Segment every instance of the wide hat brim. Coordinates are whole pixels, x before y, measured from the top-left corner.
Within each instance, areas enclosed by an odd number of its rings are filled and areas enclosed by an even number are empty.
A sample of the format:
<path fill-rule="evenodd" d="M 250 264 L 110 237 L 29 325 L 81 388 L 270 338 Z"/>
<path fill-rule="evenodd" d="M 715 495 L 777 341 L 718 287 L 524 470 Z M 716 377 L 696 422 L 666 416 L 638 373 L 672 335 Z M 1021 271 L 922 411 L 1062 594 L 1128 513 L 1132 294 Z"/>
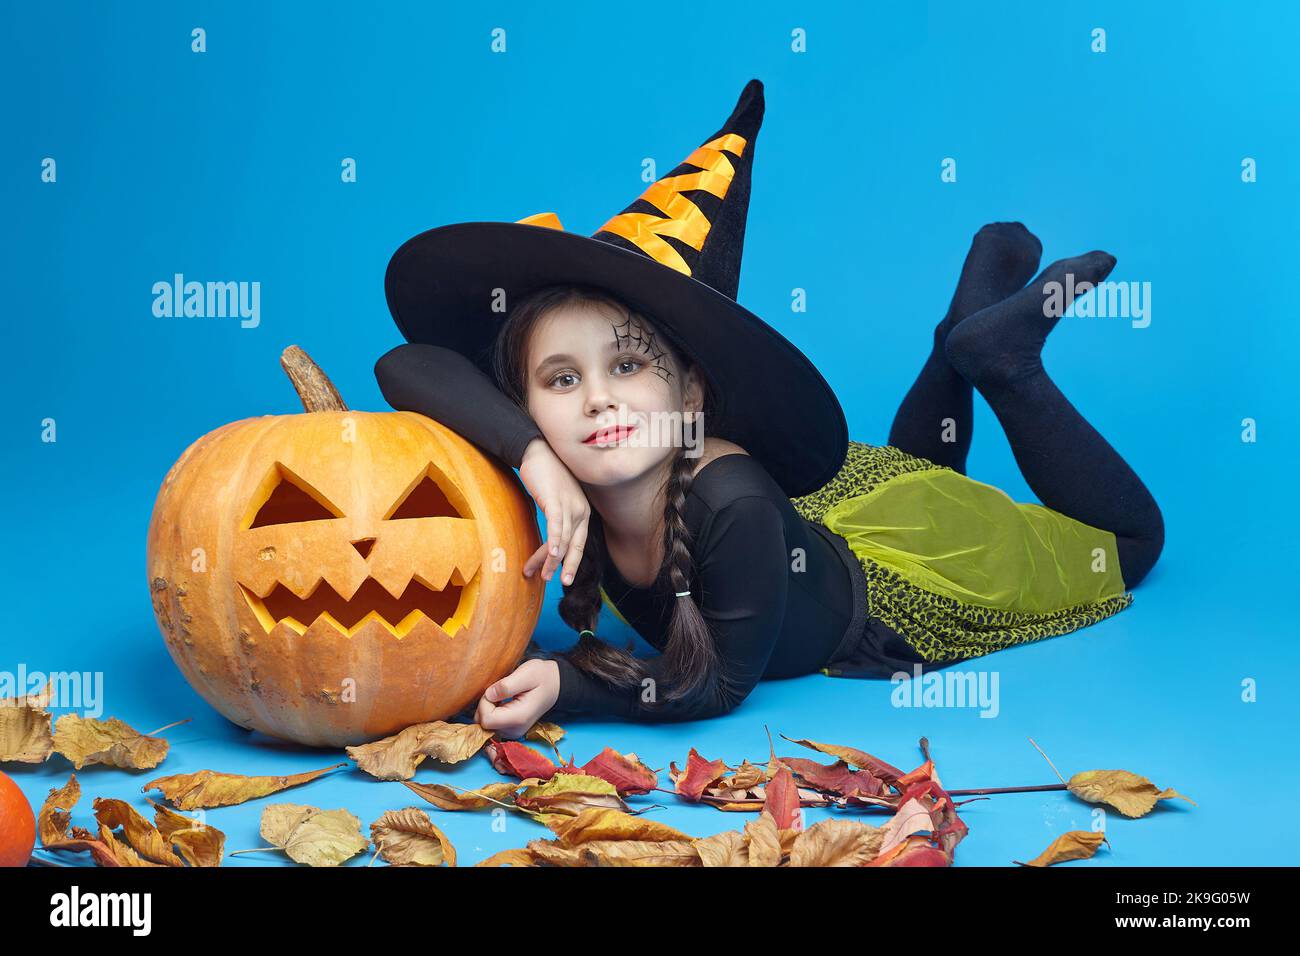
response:
<path fill-rule="evenodd" d="M 789 497 L 804 495 L 823 487 L 841 467 L 848 448 L 847 426 L 839 401 L 821 374 L 800 350 L 751 312 L 710 286 L 668 268 L 643 255 L 583 235 L 537 225 L 507 222 L 464 222 L 433 228 L 406 241 L 391 258 L 385 277 L 386 303 L 406 340 L 434 344 L 462 352 L 491 377 L 491 348 L 506 314 L 490 308 L 502 289 L 509 304 L 543 287 L 562 283 L 595 286 L 612 293 L 663 331 L 710 378 L 718 404 L 705 414 L 703 432 L 734 441 L 760 461 Z"/>

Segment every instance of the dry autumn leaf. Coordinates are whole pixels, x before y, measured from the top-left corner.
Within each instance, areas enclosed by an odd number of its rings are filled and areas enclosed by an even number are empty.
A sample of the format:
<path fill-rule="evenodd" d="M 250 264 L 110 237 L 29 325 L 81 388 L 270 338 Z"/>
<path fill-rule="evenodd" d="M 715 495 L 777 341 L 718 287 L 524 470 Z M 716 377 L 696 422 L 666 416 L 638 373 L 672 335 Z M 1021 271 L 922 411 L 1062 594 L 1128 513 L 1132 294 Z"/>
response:
<path fill-rule="evenodd" d="M 325 810 L 310 806 L 287 803 L 266 806 L 261 815 L 260 836 L 284 851 L 297 862 L 312 866 L 336 866 L 366 849 L 370 844 L 361 831 L 361 820 L 345 809 Z M 232 855 L 249 851 L 235 851 Z"/>
<path fill-rule="evenodd" d="M 95 719 L 69 713 L 59 717 L 54 726 L 54 749 L 71 761 L 77 770 L 88 764 L 103 764 L 126 769 L 148 769 L 157 766 L 166 757 L 169 747 L 168 740 L 139 732 L 117 718 Z"/>
<path fill-rule="evenodd" d="M 0 699 L 0 762 L 40 763 L 48 759 L 54 747 L 51 729 L 51 716 L 47 710 L 49 704 L 52 682 L 47 681 L 46 686 L 36 694 Z"/>
<path fill-rule="evenodd" d="M 1126 816 L 1132 818 L 1141 817 L 1151 811 L 1158 801 L 1177 797 L 1195 805 L 1194 801 L 1172 789 L 1161 790 L 1145 777 L 1123 770 L 1093 770 L 1074 774 L 1067 783 L 1068 790 L 1084 800 L 1093 803 L 1107 803 Z"/>
<path fill-rule="evenodd" d="M 524 735 L 524 739 L 545 743 L 551 746 L 559 758 L 558 741 L 566 735 L 563 728 L 555 723 L 539 721 L 532 726 Z"/>
<path fill-rule="evenodd" d="M 540 784 L 526 786 L 515 798 L 516 806 L 530 813 L 537 821 L 546 823 L 551 814 L 575 815 L 590 807 L 609 807 L 625 811 L 629 808 L 620 797 L 614 785 L 602 778 L 581 774 L 558 774 L 550 780 Z"/>
<path fill-rule="evenodd" d="M 827 819 L 819 822 L 799 833 L 790 852 L 789 866 L 796 867 L 847 866 L 858 867 L 868 865 L 880 852 L 885 836 L 885 828 L 875 827 L 855 820 L 839 819 Z"/>
<path fill-rule="evenodd" d="M 440 809 L 451 811 L 480 809 L 489 806 L 498 806 L 505 805 L 513 807 L 515 794 L 521 785 L 519 782 L 498 782 L 485 785 L 474 790 L 458 790 L 446 785 L 436 784 L 420 784 L 407 781 L 401 781 L 405 786 Z"/>
<path fill-rule="evenodd" d="M 1044 867 L 1071 860 L 1091 858 L 1102 842 L 1108 843 L 1103 832 L 1074 830 L 1057 837 L 1042 853 L 1027 863 L 1015 861 L 1018 865 Z"/>
<path fill-rule="evenodd" d="M 473 723 L 450 723 L 442 721 L 433 721 L 408 727 L 394 735 L 366 744 L 346 747 L 346 752 L 357 764 L 359 769 L 381 780 L 410 780 L 418 767 L 428 756 L 449 764 L 458 763 L 478 753 L 491 738 L 493 732 Z"/>
<path fill-rule="evenodd" d="M 617 809 L 606 807 L 590 807 L 573 816 L 558 816 L 547 821 L 547 825 L 556 835 L 557 842 L 562 846 L 573 847 L 592 841 L 614 841 L 625 840 L 663 842 L 684 841 L 690 842 L 693 838 L 681 831 L 661 823 Z"/>
<path fill-rule="evenodd" d="M 125 841 L 132 851 L 147 860 L 162 865 L 180 867 L 184 865 L 183 860 L 171 849 L 170 842 L 160 833 L 158 829 L 123 800 L 112 798 L 96 798 L 93 802 L 95 816 L 101 827 L 111 831 L 122 826 Z"/>
<path fill-rule="evenodd" d="M 161 791 L 164 797 L 179 809 L 186 810 L 234 805 L 310 782 L 347 763 L 341 763 L 317 770 L 290 775 L 272 776 L 247 776 L 203 770 L 194 773 L 171 775 L 153 779 L 142 786 L 142 793 L 154 789 Z"/>
<path fill-rule="evenodd" d="M 410 807 L 399 810 L 387 811 L 371 825 L 371 839 L 377 848 L 377 852 L 391 865 L 404 866 L 456 866 L 456 852 L 449 839 L 430 819 L 426 813 L 418 808 Z"/>
<path fill-rule="evenodd" d="M 169 843 L 179 848 L 179 853 L 190 866 L 214 867 L 220 865 L 226 834 L 201 820 L 183 815 L 146 797 L 146 799 L 155 810 L 155 827 Z"/>
<path fill-rule="evenodd" d="M 70 827 L 71 817 L 70 811 L 80 799 L 80 785 L 72 773 L 67 783 L 62 788 L 51 788 L 37 816 L 37 829 L 42 846 L 48 849 L 75 852 L 91 852 L 97 863 L 102 859 L 112 860 L 112 850 L 87 830 L 79 827 Z"/>

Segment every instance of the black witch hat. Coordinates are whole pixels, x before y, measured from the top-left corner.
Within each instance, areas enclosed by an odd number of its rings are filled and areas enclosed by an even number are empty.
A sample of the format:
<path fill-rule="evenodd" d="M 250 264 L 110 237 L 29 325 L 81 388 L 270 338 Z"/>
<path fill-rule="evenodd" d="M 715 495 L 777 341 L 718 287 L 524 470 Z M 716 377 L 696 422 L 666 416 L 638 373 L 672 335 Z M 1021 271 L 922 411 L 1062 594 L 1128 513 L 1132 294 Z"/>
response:
<path fill-rule="evenodd" d="M 542 213 L 514 222 L 469 222 L 442 226 L 412 237 L 397 250 L 386 269 L 385 288 L 389 309 L 405 339 L 459 350 L 491 376 L 491 348 L 504 314 L 492 309 L 501 289 L 510 304 L 547 285 L 576 284 L 603 288 L 643 315 L 708 376 L 720 405 L 706 411 L 703 431 L 740 444 L 765 467 L 790 498 L 818 490 L 835 475 L 847 455 L 848 431 L 840 404 L 826 381 L 800 350 L 736 301 L 750 193 L 754 147 L 764 113 L 763 84 L 751 79 L 723 127 L 590 237 L 564 231 L 555 213 Z"/>

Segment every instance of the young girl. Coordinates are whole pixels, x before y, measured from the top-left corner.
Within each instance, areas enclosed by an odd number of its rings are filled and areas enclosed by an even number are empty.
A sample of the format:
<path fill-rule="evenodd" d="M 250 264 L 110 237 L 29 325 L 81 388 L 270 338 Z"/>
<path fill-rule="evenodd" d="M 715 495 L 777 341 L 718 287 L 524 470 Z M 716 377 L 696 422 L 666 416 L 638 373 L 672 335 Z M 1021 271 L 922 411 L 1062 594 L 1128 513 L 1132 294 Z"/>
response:
<path fill-rule="evenodd" d="M 516 738 L 540 718 L 591 715 L 682 721 L 727 713 L 762 680 L 814 673 L 879 676 L 962 660 L 1085 626 L 1125 608 L 1163 546 L 1161 513 L 1138 477 L 1058 390 L 1041 366 L 1040 348 L 1059 315 L 1044 315 L 1055 282 L 1083 291 L 1109 274 L 1115 259 L 1099 252 L 1053 263 L 1025 288 L 1038 266 L 1041 244 L 1019 223 L 992 223 L 975 236 L 947 315 L 935 329 L 932 353 L 898 411 L 886 447 L 849 442 L 830 390 L 792 345 L 733 302 L 750 172 L 762 101 L 754 80 L 724 128 L 593 237 L 576 237 L 536 218 L 520 224 L 463 224 L 419 235 L 395 254 L 386 283 L 391 310 L 410 342 L 381 356 L 374 371 L 390 405 L 436 418 L 514 468 L 546 517 L 547 541 L 521 570 L 563 582 L 560 616 L 580 634 L 573 651 L 526 660 L 485 692 L 474 717 L 482 726 Z M 972 385 L 987 399 L 1007 434 L 1022 472 L 1043 505 L 1020 504 L 963 474 L 971 437 Z M 668 247 L 685 261 L 678 267 L 626 216 L 689 224 L 683 185 L 695 190 L 688 205 L 707 221 L 686 245 Z M 639 659 L 595 636 L 603 602 L 661 653 Z M 476 319 L 495 290 L 528 287 L 501 321 Z M 658 235 L 692 235 L 675 224 Z M 722 184 L 693 170 L 725 174 Z"/>

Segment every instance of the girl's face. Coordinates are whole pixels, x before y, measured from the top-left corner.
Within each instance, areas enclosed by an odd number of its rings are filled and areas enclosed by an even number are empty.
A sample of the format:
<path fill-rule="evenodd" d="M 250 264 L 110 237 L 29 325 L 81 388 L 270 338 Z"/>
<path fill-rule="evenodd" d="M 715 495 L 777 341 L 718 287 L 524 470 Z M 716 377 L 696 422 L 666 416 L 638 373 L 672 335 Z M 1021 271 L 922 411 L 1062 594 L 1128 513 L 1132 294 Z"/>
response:
<path fill-rule="evenodd" d="M 664 341 L 650 325 L 625 318 L 601 302 L 579 302 L 555 308 L 537 322 L 529 347 L 527 395 L 528 410 L 550 445 L 580 483 L 596 486 L 613 486 L 635 480 L 663 465 L 683 444 L 683 417 L 702 410 L 702 391 L 695 368 L 684 372 Z M 702 433 L 696 428 L 687 437 Z"/>

